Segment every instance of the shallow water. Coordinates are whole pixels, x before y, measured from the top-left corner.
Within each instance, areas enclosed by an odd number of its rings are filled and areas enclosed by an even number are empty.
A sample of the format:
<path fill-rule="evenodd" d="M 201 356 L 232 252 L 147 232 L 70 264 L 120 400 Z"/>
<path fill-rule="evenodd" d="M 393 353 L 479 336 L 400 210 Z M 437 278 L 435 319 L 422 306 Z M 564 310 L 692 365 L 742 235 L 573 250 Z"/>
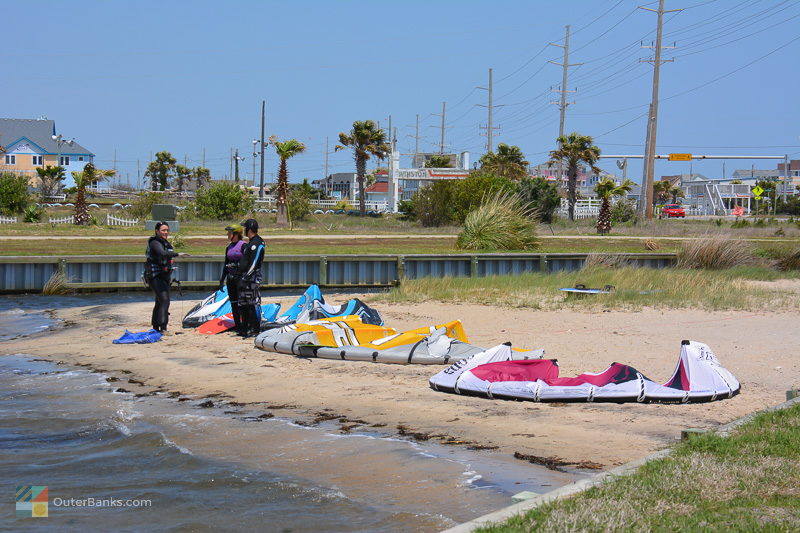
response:
<path fill-rule="evenodd" d="M 334 426 L 302 427 L 281 419 L 256 420 L 257 411 L 208 409 L 158 396 L 137 398 L 127 393 L 115 393 L 103 375 L 18 355 L 0 356 L 0 480 L 7 488 L 8 498 L 0 501 L 0 530 L 16 530 L 33 526 L 46 531 L 97 530 L 140 531 L 436 531 L 510 504 L 510 495 L 523 490 L 543 492 L 581 477 L 525 464 L 505 455 L 388 438 L 377 433 L 340 434 Z M 11 489 L 17 485 L 45 485 L 49 487 L 49 518 L 15 518 Z M 0 329 L 11 339 L 19 323 L 49 326 L 53 323 L 45 314 L 12 312 L 21 302 L 7 299 L 0 306 Z M 63 507 L 55 500 L 82 499 L 149 500 L 148 506 Z M 56 305 L 102 304 L 106 297 L 80 297 L 80 304 L 55 298 L 22 304 L 31 310 Z M 8 343 L 1 343 L 0 353 L 7 354 Z"/>

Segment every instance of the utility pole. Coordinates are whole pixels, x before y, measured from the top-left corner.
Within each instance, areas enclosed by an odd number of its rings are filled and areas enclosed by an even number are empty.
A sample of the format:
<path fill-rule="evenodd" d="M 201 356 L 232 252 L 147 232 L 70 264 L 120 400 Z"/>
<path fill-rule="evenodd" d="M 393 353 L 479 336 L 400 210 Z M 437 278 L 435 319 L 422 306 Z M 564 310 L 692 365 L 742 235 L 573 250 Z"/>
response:
<path fill-rule="evenodd" d="M 261 120 L 260 157 L 260 175 L 259 196 L 259 200 L 263 200 L 264 192 L 264 146 L 265 124 L 265 100 L 262 100 Z"/>
<path fill-rule="evenodd" d="M 329 162 L 329 138 L 330 137 L 326 136 L 325 157 L 325 173 L 324 175 L 325 193 L 327 197 L 329 194 L 328 182 Z"/>
<path fill-rule="evenodd" d="M 488 121 L 486 129 L 487 131 L 487 152 L 493 152 L 493 133 L 494 129 L 498 129 L 493 126 L 493 107 L 502 107 L 502 105 L 493 105 L 493 69 L 489 69 L 489 82 L 488 87 L 477 87 L 477 88 L 488 91 L 488 105 L 477 104 L 481 107 L 487 107 L 488 111 Z"/>
<path fill-rule="evenodd" d="M 206 166 L 206 152 L 205 148 L 203 148 L 202 155 L 202 165 L 204 169 Z"/>
<path fill-rule="evenodd" d="M 143 189 L 143 185 L 141 181 L 140 162 L 137 158 L 137 184 L 140 190 Z"/>
<path fill-rule="evenodd" d="M 229 159 L 230 169 L 228 177 L 230 179 L 233 175 L 233 147 L 230 147 L 230 152 Z"/>
<path fill-rule="evenodd" d="M 563 46 L 556 43 L 550 43 L 550 45 L 560 47 L 564 49 L 563 63 L 557 63 L 553 61 L 548 62 L 557 65 L 562 66 L 562 80 L 560 92 L 561 96 L 559 106 L 560 115 L 559 128 L 559 138 L 564 137 L 565 112 L 568 105 L 576 103 L 566 101 L 566 95 L 570 92 L 575 93 L 577 91 L 567 91 L 568 68 L 572 66 L 578 66 L 583 64 L 581 63 L 569 64 L 569 49 L 570 25 L 566 25 L 565 30 L 565 43 Z M 559 186 L 563 185 L 563 162 L 559 160 L 558 168 L 559 180 Z M 559 140 L 559 148 L 561 148 L 561 144 Z M 550 102 L 555 104 L 557 102 Z"/>
<path fill-rule="evenodd" d="M 416 114 L 416 118 L 415 141 L 415 155 L 418 154 L 419 150 L 419 114 Z"/>
<path fill-rule="evenodd" d="M 664 10 L 664 0 L 659 0 L 658 10 L 639 6 L 642 9 L 657 13 L 657 33 L 655 47 L 654 60 L 639 60 L 648 62 L 652 61 L 654 66 L 653 83 L 650 111 L 648 120 L 646 157 L 644 164 L 642 183 L 642 196 L 646 201 L 645 208 L 645 216 L 648 220 L 653 218 L 653 206 L 650 200 L 654 181 L 654 167 L 657 131 L 658 102 L 660 67 L 661 63 L 674 61 L 673 59 L 661 61 L 663 14 L 671 12 L 681 11 L 680 9 L 667 11 Z"/>
<path fill-rule="evenodd" d="M 441 135 L 440 150 L 440 154 L 444 154 L 445 140 L 445 130 L 446 108 L 446 102 L 443 102 L 442 108 L 441 121 Z"/>

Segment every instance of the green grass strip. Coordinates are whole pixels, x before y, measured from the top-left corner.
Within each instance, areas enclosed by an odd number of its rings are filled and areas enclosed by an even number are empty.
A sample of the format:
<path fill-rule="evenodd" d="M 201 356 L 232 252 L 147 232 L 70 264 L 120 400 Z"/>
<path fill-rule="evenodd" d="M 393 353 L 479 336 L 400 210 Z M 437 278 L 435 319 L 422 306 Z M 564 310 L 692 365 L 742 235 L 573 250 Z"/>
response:
<path fill-rule="evenodd" d="M 547 503 L 506 522 L 476 530 L 483 532 L 501 533 L 540 531 L 665 531 L 705 532 L 710 531 L 800 531 L 800 403 L 791 407 L 761 414 L 726 437 L 711 433 L 694 436 L 677 446 L 669 456 L 648 462 L 633 474 L 610 479 L 571 498 Z"/>

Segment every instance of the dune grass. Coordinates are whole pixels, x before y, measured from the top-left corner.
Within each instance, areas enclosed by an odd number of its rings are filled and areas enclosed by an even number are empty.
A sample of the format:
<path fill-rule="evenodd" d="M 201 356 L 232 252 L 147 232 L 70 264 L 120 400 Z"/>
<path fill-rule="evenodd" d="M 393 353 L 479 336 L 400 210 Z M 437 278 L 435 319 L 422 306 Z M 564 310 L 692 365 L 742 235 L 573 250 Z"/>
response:
<path fill-rule="evenodd" d="M 711 433 L 698 435 L 676 446 L 668 457 L 648 462 L 631 475 L 611 479 L 573 497 L 548 503 L 504 523 L 477 530 L 486 533 L 510 533 L 536 531 L 793 531 L 800 530 L 800 449 L 797 444 L 800 433 L 800 403 L 791 407 L 761 414 L 726 437 Z"/>
<path fill-rule="evenodd" d="M 472 303 L 534 309 L 605 308 L 634 309 L 646 307 L 695 308 L 714 310 L 800 310 L 800 299 L 796 293 L 766 287 L 752 281 L 770 281 L 785 278 L 800 278 L 800 272 L 779 272 L 768 268 L 752 266 L 713 271 L 681 269 L 676 268 L 658 269 L 622 267 L 591 266 L 575 272 L 545 274 L 535 273 L 510 276 L 494 276 L 475 278 L 426 278 L 405 281 L 388 292 L 373 296 L 377 300 L 392 302 L 415 302 L 438 301 Z M 584 297 L 569 297 L 558 288 L 573 287 L 579 283 L 594 289 L 613 284 L 615 292 Z"/>

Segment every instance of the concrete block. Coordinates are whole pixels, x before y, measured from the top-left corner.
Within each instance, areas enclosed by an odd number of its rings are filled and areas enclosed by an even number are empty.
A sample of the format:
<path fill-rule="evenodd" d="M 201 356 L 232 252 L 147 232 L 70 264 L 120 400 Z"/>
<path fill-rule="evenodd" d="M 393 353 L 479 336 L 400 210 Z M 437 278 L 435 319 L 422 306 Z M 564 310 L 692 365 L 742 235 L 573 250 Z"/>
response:
<path fill-rule="evenodd" d="M 529 491 L 522 491 L 512 496 L 512 502 L 518 503 L 539 496 L 537 493 Z"/>

